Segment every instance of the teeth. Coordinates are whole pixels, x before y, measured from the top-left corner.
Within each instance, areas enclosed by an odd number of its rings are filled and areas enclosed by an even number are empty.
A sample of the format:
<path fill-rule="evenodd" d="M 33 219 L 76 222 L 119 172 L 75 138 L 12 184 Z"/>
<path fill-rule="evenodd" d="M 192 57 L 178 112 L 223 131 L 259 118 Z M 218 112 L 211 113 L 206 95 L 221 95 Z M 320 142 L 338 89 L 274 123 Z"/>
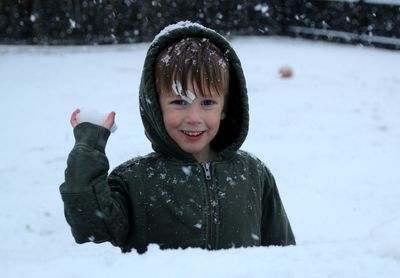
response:
<path fill-rule="evenodd" d="M 202 133 L 204 132 L 200 131 L 181 131 L 185 134 L 191 136 L 197 136 L 201 134 Z"/>

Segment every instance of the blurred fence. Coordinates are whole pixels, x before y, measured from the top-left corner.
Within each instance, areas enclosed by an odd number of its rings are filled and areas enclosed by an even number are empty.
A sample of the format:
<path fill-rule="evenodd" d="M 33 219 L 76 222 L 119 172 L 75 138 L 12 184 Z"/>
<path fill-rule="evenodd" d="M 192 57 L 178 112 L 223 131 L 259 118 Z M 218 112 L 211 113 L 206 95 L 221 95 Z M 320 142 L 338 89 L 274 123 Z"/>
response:
<path fill-rule="evenodd" d="M 227 36 L 232 35 L 282 35 L 299 36 L 368 44 L 400 49 L 400 0 L 341 1 L 313 0 L 291 0 L 287 1 L 269 0 L 264 1 L 256 0 L 243 1 L 215 0 L 192 1 L 182 0 L 80 0 L 61 0 L 57 1 L 45 0 L 0 0 L 0 43 L 49 44 L 98 44 L 149 41 L 166 25 L 182 20 L 189 20 L 203 24 L 218 31 Z"/>
<path fill-rule="evenodd" d="M 337 41 L 359 43 L 366 45 L 374 45 L 396 49 L 400 49 L 400 0 L 339 1 L 334 1 L 320 0 L 318 1 L 295 1 L 299 4 L 295 7 L 291 6 L 290 9 L 295 12 L 290 14 L 285 20 L 283 33 L 289 35 L 302 36 L 312 38 L 319 38 Z"/>

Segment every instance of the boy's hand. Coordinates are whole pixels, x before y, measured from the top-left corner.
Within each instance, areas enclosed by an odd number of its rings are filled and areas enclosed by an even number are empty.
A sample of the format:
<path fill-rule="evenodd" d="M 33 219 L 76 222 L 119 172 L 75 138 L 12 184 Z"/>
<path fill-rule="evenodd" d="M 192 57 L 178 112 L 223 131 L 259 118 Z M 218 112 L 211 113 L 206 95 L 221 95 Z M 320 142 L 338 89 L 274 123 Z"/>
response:
<path fill-rule="evenodd" d="M 116 113 L 114 112 L 110 112 L 102 125 L 104 127 L 110 130 L 113 125 L 114 125 L 115 117 Z M 76 109 L 71 115 L 70 122 L 72 127 L 75 128 L 79 123 L 77 119 L 77 115 L 80 113 L 80 109 Z"/>
<path fill-rule="evenodd" d="M 76 125 L 78 125 L 78 122 L 76 117 L 79 112 L 80 114 L 80 109 L 76 109 L 71 115 L 70 122 L 72 127 L 75 128 Z"/>

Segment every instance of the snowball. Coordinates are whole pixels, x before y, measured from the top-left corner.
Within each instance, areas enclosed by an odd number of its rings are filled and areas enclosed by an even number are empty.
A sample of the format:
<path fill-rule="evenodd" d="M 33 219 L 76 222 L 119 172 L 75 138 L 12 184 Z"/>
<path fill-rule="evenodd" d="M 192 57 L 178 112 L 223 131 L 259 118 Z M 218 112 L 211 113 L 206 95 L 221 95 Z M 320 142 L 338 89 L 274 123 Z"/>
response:
<path fill-rule="evenodd" d="M 253 233 L 251 233 L 251 238 L 255 240 L 259 240 L 259 236 Z"/>
<path fill-rule="evenodd" d="M 183 91 L 181 83 L 178 81 L 173 81 L 172 85 L 172 89 L 177 96 L 181 96 L 182 94 L 182 89 Z"/>
<path fill-rule="evenodd" d="M 189 165 L 188 167 L 184 166 L 182 167 L 182 171 L 183 171 L 185 175 L 190 176 L 191 174 L 191 168 Z"/>
<path fill-rule="evenodd" d="M 191 103 L 196 99 L 196 95 L 192 92 L 193 91 L 187 90 L 186 95 L 183 94 L 183 91 L 181 83 L 178 81 L 173 81 L 172 88 L 172 89 L 176 95 L 181 97 L 184 100 L 189 103 Z"/>
<path fill-rule="evenodd" d="M 70 27 L 73 29 L 77 28 L 76 27 L 76 21 L 75 21 L 71 19 L 69 19 Z"/>
<path fill-rule="evenodd" d="M 170 55 L 166 55 L 160 60 L 163 62 L 168 65 L 169 61 L 170 61 L 171 57 Z"/>
<path fill-rule="evenodd" d="M 78 123 L 87 122 L 98 125 L 102 126 L 106 119 L 108 115 L 108 113 L 103 113 L 93 109 L 81 108 L 79 113 L 77 115 L 77 119 Z M 115 121 L 113 125 L 110 129 L 111 132 L 115 132 L 117 128 Z"/>
<path fill-rule="evenodd" d="M 98 210 L 96 210 L 95 213 L 96 217 L 101 218 L 99 219 L 104 219 L 105 218 L 105 214 L 102 212 Z"/>

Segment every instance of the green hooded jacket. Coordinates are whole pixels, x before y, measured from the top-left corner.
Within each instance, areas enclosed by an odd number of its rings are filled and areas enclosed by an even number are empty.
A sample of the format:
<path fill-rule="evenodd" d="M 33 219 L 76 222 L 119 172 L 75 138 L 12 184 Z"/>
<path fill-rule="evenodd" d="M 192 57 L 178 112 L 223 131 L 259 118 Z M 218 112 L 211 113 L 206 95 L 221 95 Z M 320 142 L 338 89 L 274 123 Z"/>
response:
<path fill-rule="evenodd" d="M 65 209 L 65 215 L 77 243 L 92 242 L 99 243 L 107 241 L 127 252 L 134 248 L 140 253 L 146 252 L 148 244 L 157 244 L 162 248 L 177 248 L 198 247 L 212 250 L 237 247 L 277 245 L 295 245 L 295 240 L 273 177 L 268 169 L 260 160 L 239 149 L 247 135 L 249 121 L 247 91 L 244 77 L 239 59 L 227 40 L 212 30 L 191 22 L 180 22 L 164 29 L 154 40 L 150 46 L 144 64 L 139 94 L 140 102 L 140 111 L 146 135 L 152 144 L 154 152 L 146 156 L 134 158 L 117 167 L 108 175 L 109 165 L 105 153 L 105 146 L 110 134 L 108 129 L 89 123 L 82 123 L 73 128 L 76 142 L 68 158 L 65 174 L 65 181 L 60 187 Z M 217 159 L 208 163 L 200 163 L 190 154 L 183 151 L 168 135 L 164 126 L 155 85 L 155 62 L 159 53 L 168 46 L 186 37 L 196 37 L 207 38 L 219 48 L 228 58 L 230 65 L 229 95 L 225 119 L 221 123 L 218 133 L 211 143 L 213 148 L 217 153 Z"/>

